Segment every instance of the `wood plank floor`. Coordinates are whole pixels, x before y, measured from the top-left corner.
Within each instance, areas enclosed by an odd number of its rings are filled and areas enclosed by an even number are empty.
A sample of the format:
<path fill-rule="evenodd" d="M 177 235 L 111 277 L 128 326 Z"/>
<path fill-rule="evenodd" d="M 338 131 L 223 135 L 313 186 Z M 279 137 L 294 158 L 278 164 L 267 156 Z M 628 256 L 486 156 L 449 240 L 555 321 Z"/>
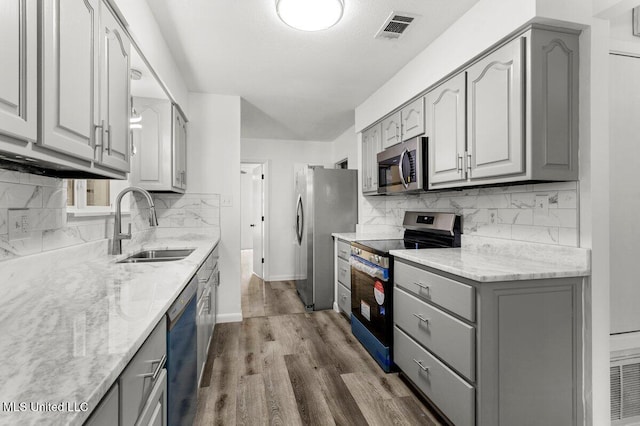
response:
<path fill-rule="evenodd" d="M 217 324 L 199 392 L 196 425 L 441 425 L 426 407 L 414 395 L 396 374 L 385 374 L 353 336 L 347 319 L 334 311 L 321 311 L 306 314 L 291 282 L 264 282 L 256 277 L 243 276 L 242 305 L 244 320 L 240 323 Z"/>

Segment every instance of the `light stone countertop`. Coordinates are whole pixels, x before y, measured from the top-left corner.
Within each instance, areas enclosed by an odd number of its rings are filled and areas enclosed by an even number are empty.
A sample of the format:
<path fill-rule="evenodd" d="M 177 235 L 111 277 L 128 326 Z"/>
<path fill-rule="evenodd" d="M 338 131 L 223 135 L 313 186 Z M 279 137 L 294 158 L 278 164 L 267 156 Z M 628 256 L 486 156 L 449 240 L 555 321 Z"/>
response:
<path fill-rule="evenodd" d="M 137 351 L 220 239 L 219 228 L 202 233 L 184 232 L 172 235 L 165 230 L 150 238 L 127 246 L 121 256 L 107 255 L 105 241 L 20 258 L 0 263 L 0 292 L 3 296 L 0 312 L 0 425 L 66 424 L 81 424 L 97 406 Z M 185 260 L 157 263 L 118 264 L 114 262 L 140 250 L 150 248 L 196 248 Z M 29 403 L 70 403 L 72 408 L 78 406 L 85 401 L 89 410 L 75 412 L 31 411 Z M 26 411 L 9 412 L 3 403 L 26 403 Z"/>
<path fill-rule="evenodd" d="M 425 249 L 411 250 L 393 250 L 389 253 L 396 258 L 403 259 L 478 282 L 493 282 L 586 276 L 590 275 L 590 250 L 582 248 L 560 247 L 543 244 L 529 243 L 477 237 L 467 237 L 463 235 L 462 248 Z"/>
<path fill-rule="evenodd" d="M 376 240 L 399 239 L 403 239 L 403 233 L 393 232 L 353 232 L 349 233 L 332 233 L 332 237 L 349 242 L 358 241 Z"/>

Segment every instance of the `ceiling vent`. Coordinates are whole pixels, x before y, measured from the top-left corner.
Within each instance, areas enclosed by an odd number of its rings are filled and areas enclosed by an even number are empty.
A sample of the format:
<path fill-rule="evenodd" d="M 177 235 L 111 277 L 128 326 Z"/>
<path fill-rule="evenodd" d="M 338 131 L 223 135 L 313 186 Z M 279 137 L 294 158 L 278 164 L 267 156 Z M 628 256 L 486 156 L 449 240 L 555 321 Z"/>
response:
<path fill-rule="evenodd" d="M 610 369 L 611 403 L 611 424 L 615 426 L 635 424 L 640 420 L 640 358 L 634 357 L 612 360 Z"/>
<path fill-rule="evenodd" d="M 393 11 L 389 16 L 374 37 L 376 38 L 397 39 L 404 35 L 409 27 L 419 16 L 414 14 L 402 12 L 397 12 Z"/>

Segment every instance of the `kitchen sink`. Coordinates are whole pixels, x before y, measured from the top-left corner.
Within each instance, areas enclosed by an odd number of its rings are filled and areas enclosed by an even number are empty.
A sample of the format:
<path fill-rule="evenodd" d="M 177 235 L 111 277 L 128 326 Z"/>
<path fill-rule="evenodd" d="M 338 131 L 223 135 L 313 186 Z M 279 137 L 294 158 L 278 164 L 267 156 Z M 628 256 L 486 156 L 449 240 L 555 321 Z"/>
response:
<path fill-rule="evenodd" d="M 139 252 L 117 262 L 118 263 L 148 263 L 172 261 L 182 260 L 192 253 L 195 249 L 157 249 L 153 250 L 146 250 Z"/>

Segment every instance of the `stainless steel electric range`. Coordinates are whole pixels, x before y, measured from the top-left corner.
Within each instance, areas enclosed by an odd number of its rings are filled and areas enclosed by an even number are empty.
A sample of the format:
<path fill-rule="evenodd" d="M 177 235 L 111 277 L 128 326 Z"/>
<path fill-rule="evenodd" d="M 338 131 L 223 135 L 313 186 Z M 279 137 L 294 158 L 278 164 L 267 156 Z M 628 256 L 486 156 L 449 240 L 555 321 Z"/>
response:
<path fill-rule="evenodd" d="M 357 241 L 351 243 L 351 302 L 352 314 L 351 318 L 352 332 L 368 351 L 385 372 L 391 372 L 394 366 L 392 358 L 393 346 L 393 258 L 388 251 L 400 249 L 420 249 L 460 247 L 462 228 L 461 216 L 452 213 L 411 211 L 405 213 L 403 225 L 405 229 L 403 239 L 385 240 Z"/>

